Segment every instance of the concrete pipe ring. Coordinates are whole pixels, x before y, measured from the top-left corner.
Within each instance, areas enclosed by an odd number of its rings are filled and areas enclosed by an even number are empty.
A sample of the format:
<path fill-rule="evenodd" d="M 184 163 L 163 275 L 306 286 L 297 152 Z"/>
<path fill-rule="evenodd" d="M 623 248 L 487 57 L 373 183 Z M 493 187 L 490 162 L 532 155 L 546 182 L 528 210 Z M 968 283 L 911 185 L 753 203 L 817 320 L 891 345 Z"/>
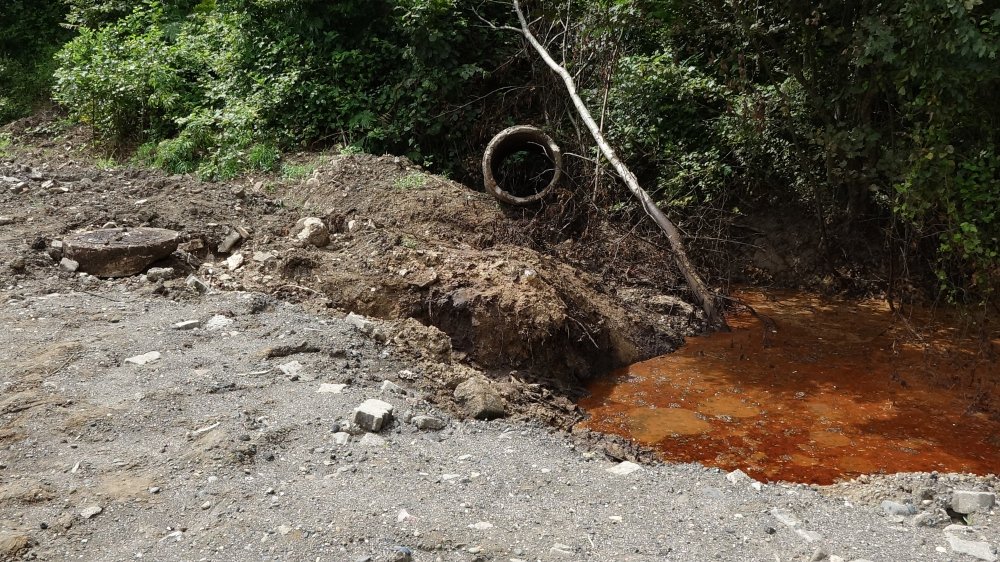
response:
<path fill-rule="evenodd" d="M 521 125 L 505 129 L 494 137 L 486 148 L 483 158 L 483 173 L 486 190 L 501 202 L 513 205 L 524 206 L 540 201 L 560 182 L 562 174 L 562 160 L 561 149 L 550 137 L 534 126 Z M 498 172 L 506 159 L 520 152 L 533 153 L 544 156 L 550 164 L 551 179 L 543 188 L 523 193 L 517 191 L 514 186 L 501 185 L 503 179 L 498 179 Z"/>

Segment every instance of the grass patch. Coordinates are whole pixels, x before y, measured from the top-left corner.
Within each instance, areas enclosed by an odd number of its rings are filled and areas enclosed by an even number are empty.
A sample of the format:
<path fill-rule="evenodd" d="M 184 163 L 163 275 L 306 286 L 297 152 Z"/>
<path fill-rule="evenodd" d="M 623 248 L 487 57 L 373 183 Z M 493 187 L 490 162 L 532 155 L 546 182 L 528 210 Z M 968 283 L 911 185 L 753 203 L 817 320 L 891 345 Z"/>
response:
<path fill-rule="evenodd" d="M 397 178 L 394 182 L 394 188 L 398 190 L 408 190 L 421 188 L 425 186 L 427 182 L 427 178 L 425 174 L 418 172 L 414 172 L 403 177 Z"/>

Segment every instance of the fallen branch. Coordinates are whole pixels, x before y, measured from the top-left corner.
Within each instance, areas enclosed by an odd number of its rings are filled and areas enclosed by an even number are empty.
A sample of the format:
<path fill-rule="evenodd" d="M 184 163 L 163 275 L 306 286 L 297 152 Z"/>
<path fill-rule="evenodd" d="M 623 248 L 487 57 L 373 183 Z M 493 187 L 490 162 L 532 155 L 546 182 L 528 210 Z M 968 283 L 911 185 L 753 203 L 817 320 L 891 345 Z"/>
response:
<path fill-rule="evenodd" d="M 577 92 L 574 80 L 565 68 L 556 62 L 547 50 L 532 33 L 518 0 L 513 0 L 513 5 L 520 22 L 520 28 L 505 27 L 521 33 L 549 67 L 562 78 L 573 104 L 598 145 L 602 153 L 618 173 L 634 196 L 640 201 L 644 210 L 665 234 L 670 244 L 676 263 L 698 303 L 705 312 L 710 324 L 728 331 L 728 326 L 716 305 L 715 297 L 707 288 L 687 256 L 681 235 L 676 227 L 655 204 L 647 192 L 639 185 L 636 177 L 624 164 L 604 137 L 599 127 Z"/>

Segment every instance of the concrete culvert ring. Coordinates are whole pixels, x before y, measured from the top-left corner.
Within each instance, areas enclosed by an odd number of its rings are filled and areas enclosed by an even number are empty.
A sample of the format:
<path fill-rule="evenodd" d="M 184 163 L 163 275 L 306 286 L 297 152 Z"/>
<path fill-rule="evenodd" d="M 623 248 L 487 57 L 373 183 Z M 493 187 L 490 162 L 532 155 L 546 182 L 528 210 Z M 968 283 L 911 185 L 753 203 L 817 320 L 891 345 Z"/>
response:
<path fill-rule="evenodd" d="M 487 191 L 502 202 L 514 205 L 529 205 L 542 199 L 561 181 L 562 171 L 561 149 L 551 138 L 539 129 L 532 126 L 522 125 L 506 129 L 494 137 L 485 150 L 483 160 L 484 183 Z"/>

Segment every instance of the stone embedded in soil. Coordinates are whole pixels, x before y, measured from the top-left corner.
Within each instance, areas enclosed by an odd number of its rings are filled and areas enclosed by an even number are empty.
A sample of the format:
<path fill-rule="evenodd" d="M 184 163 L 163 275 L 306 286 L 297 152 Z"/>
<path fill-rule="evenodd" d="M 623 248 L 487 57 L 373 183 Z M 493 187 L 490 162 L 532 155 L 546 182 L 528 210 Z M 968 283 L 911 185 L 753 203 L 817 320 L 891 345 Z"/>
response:
<path fill-rule="evenodd" d="M 299 240 L 305 243 L 318 247 L 325 247 L 329 242 L 329 231 L 327 227 L 320 218 L 313 217 L 305 217 L 298 220 L 290 233 Z"/>
<path fill-rule="evenodd" d="M 506 412 L 503 399 L 484 377 L 473 377 L 458 385 L 454 392 L 454 396 L 468 416 L 478 419 L 493 419 L 505 416 Z"/>
<path fill-rule="evenodd" d="M 217 247 L 217 252 L 222 254 L 229 253 L 243 238 L 241 234 L 235 230 L 229 231 L 229 233 Z"/>
<path fill-rule="evenodd" d="M 130 229 L 104 229 L 71 235 L 65 238 L 63 250 L 64 256 L 79 263 L 81 271 L 100 277 L 124 277 L 140 273 L 152 263 L 168 256 L 177 249 L 179 232 L 166 229 L 139 227 Z"/>
<path fill-rule="evenodd" d="M 18 532 L 0 532 L 0 560 L 13 560 L 18 558 L 26 551 L 35 544 L 30 535 Z"/>
<path fill-rule="evenodd" d="M 158 361 L 161 357 L 161 353 L 157 351 L 153 351 L 141 355 L 130 357 L 125 359 L 125 363 L 130 363 L 141 366 Z"/>
<path fill-rule="evenodd" d="M 342 393 L 344 389 L 348 385 L 339 383 L 321 383 L 316 393 L 327 393 L 338 394 Z"/>
<path fill-rule="evenodd" d="M 959 538 L 952 536 L 947 536 L 947 540 L 952 551 L 957 553 L 969 555 L 975 558 L 989 562 L 997 562 L 997 550 L 990 544 L 983 541 L 972 541 Z"/>
<path fill-rule="evenodd" d="M 881 508 L 886 515 L 895 516 L 907 516 L 916 514 L 917 510 L 913 505 L 896 502 L 894 501 L 886 500 L 881 503 Z"/>
<path fill-rule="evenodd" d="M 71 272 L 76 272 L 80 268 L 80 264 L 76 261 L 68 258 L 63 257 L 59 262 L 60 268 L 64 271 Z"/>
<path fill-rule="evenodd" d="M 994 493 L 975 491 L 954 490 L 952 497 L 951 504 L 952 510 L 960 514 L 969 514 L 989 511 L 995 503 L 996 499 Z"/>
<path fill-rule="evenodd" d="M 628 461 L 624 461 L 616 465 L 606 469 L 607 472 L 617 475 L 628 475 L 641 469 L 641 466 L 635 463 Z"/>
<path fill-rule="evenodd" d="M 209 331 L 216 331 L 221 330 L 231 325 L 234 321 L 226 316 L 220 315 L 213 315 L 205 324 L 205 329 Z"/>
<path fill-rule="evenodd" d="M 162 268 L 150 268 L 146 273 L 146 277 L 148 281 L 153 282 L 165 281 L 171 279 L 177 274 L 173 267 L 164 267 Z"/>
<path fill-rule="evenodd" d="M 353 411 L 352 418 L 352 422 L 366 431 L 375 432 L 380 431 L 391 418 L 393 410 L 393 406 L 386 402 L 376 399 L 368 399 L 360 405 Z"/>
<path fill-rule="evenodd" d="M 411 421 L 414 426 L 421 430 L 440 430 L 446 428 L 446 423 L 439 418 L 428 415 L 418 415 L 413 417 Z"/>
<path fill-rule="evenodd" d="M 371 335 L 375 329 L 375 323 L 363 316 L 351 312 L 344 318 L 344 322 L 354 328 L 359 332 L 366 335 Z"/>
<path fill-rule="evenodd" d="M 103 512 L 103 508 L 97 505 L 93 505 L 85 508 L 80 511 L 80 516 L 86 519 L 90 519 Z"/>
<path fill-rule="evenodd" d="M 199 293 L 203 294 L 209 292 L 209 287 L 206 283 L 196 276 L 192 274 L 187 277 L 185 284 Z"/>
<path fill-rule="evenodd" d="M 244 264 L 245 259 L 242 253 L 237 253 L 230 256 L 226 259 L 226 263 L 227 267 L 230 271 L 235 271 Z"/>

